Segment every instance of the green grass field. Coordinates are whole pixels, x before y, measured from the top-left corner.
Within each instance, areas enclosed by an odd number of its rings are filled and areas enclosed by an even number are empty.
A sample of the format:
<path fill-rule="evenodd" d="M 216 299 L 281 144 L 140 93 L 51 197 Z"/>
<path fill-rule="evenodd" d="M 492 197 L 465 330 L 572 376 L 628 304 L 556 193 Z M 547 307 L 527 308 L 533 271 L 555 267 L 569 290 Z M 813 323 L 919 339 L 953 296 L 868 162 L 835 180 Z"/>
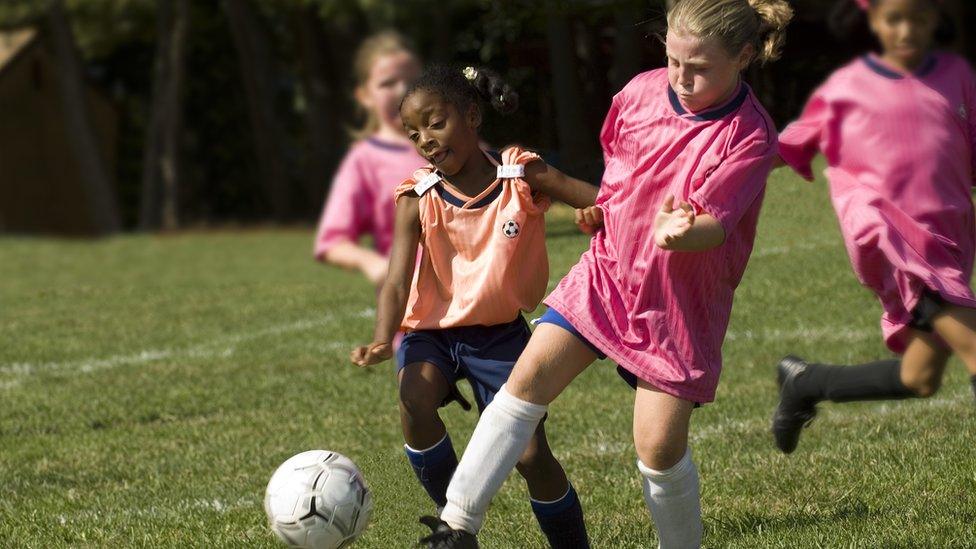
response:
<path fill-rule="evenodd" d="M 402 454 L 394 378 L 389 362 L 364 372 L 346 362 L 350 347 L 371 337 L 373 291 L 361 277 L 312 263 L 310 230 L 255 230 L 126 236 L 93 242 L 16 238 L 0 239 L 0 547 L 276 547 L 262 509 L 263 488 L 275 467 L 292 454 L 312 448 L 332 449 L 352 457 L 362 468 L 376 500 L 371 525 L 357 547 L 409 547 L 422 532 L 416 517 L 433 511 Z M 976 411 L 962 367 L 954 358 L 942 390 L 930 400 L 826 406 L 792 457 L 774 449 L 767 425 L 775 401 L 774 364 L 786 351 L 841 364 L 887 357 L 878 329 L 879 304 L 854 280 L 822 181 L 812 186 L 781 170 L 771 178 L 754 254 L 739 290 L 724 353 L 725 367 L 716 402 L 694 412 L 691 437 L 702 480 L 706 546 L 711 547 L 976 547 Z M 643 507 L 631 438 L 632 394 L 608 362 L 596 363 L 552 406 L 548 429 L 556 451 L 581 494 L 594 547 L 654 547 L 653 530 Z M 481 540 L 485 548 L 542 547 L 544 542 L 531 514 L 523 481 L 516 474 L 495 500 Z M 586 247 L 586 238 L 576 232 L 564 208 L 549 217 L 553 285 Z M 454 405 L 443 412 L 458 448 L 463 447 L 477 418 Z"/>

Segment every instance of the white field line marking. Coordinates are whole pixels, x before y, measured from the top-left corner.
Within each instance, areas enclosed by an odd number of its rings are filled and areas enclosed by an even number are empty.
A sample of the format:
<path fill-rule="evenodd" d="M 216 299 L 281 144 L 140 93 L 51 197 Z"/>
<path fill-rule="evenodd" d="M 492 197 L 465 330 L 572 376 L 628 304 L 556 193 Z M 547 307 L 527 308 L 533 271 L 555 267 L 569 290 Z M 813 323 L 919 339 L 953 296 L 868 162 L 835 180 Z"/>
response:
<path fill-rule="evenodd" d="M 843 245 L 841 240 L 818 240 L 800 243 L 793 245 L 769 246 L 753 251 L 751 258 L 753 259 L 787 254 L 799 251 L 809 251 L 824 248 L 832 247 L 835 245 Z"/>
<path fill-rule="evenodd" d="M 91 358 L 71 361 L 39 363 L 27 363 L 23 362 L 0 365 L 0 375 L 6 375 L 18 378 L 28 377 L 39 373 L 68 371 L 74 373 L 83 373 L 114 368 L 125 365 L 138 365 L 176 357 L 206 358 L 232 355 L 237 344 L 259 338 L 309 330 L 326 325 L 337 319 L 332 314 L 274 326 L 252 332 L 248 332 L 215 339 L 209 342 L 184 348 L 149 349 L 130 354 L 122 354 L 101 358 Z M 375 314 L 373 309 L 364 309 L 354 314 L 359 318 L 370 318 Z M 0 389 L 8 389 L 21 384 L 18 379 L 0 383 Z M 325 347 L 331 349 L 332 344 Z"/>
<path fill-rule="evenodd" d="M 59 524 L 63 525 L 80 520 L 94 520 L 115 518 L 119 517 L 124 518 L 156 517 L 163 516 L 183 516 L 186 512 L 213 511 L 220 513 L 227 513 L 240 509 L 260 506 L 260 502 L 251 498 L 242 497 L 236 501 L 225 501 L 218 499 L 208 499 L 184 500 L 180 501 L 174 506 L 155 505 L 147 507 L 104 511 L 82 510 L 68 514 L 61 514 L 57 517 Z"/>
<path fill-rule="evenodd" d="M 799 328 L 790 330 L 777 329 L 747 330 L 742 331 L 731 330 L 726 333 L 726 341 L 737 341 L 802 340 L 826 342 L 853 342 L 864 341 L 881 338 L 880 329 L 854 329 L 835 327 L 822 327 Z"/>
<path fill-rule="evenodd" d="M 698 428 L 692 425 L 689 435 L 690 442 L 695 443 L 707 440 L 754 433 L 762 433 L 765 437 L 770 427 L 772 408 L 767 415 L 746 419 L 728 419 Z M 968 392 L 963 395 L 951 397 L 913 400 L 903 404 L 896 402 L 883 403 L 870 410 L 858 411 L 858 415 L 868 420 L 905 414 L 917 414 L 919 410 L 911 410 L 916 405 L 932 410 L 938 410 L 971 404 L 973 398 Z M 585 456 L 596 456 L 634 452 L 632 440 L 623 441 L 601 441 L 582 445 L 578 448 L 569 452 Z M 822 407 L 813 428 L 819 423 L 833 424 L 842 421 L 845 416 L 850 417 L 850 412 L 840 407 L 835 408 L 829 405 Z M 772 439 L 770 434 L 770 447 L 772 447 Z"/>

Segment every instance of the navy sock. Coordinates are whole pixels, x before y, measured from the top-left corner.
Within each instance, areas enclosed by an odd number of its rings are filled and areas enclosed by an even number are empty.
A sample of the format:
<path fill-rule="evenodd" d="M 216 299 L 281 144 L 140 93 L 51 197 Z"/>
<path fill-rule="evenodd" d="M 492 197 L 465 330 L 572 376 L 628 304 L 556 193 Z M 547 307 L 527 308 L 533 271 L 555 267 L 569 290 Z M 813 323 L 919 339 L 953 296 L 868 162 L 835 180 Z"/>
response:
<path fill-rule="evenodd" d="M 917 396 L 900 381 L 900 361 L 892 359 L 854 366 L 838 366 L 819 364 L 811 364 L 804 373 L 797 378 L 796 385 L 801 394 L 816 401 L 825 400 L 836 402 L 901 399 Z"/>
<path fill-rule="evenodd" d="M 550 502 L 542 502 L 531 499 L 531 506 L 543 532 L 553 549 L 586 549 L 590 548 L 583 516 L 582 507 L 575 489 L 570 485 L 566 494 L 560 499 Z"/>
<path fill-rule="evenodd" d="M 446 492 L 458 462 L 449 434 L 445 434 L 444 438 L 433 446 L 425 450 L 416 450 L 404 444 L 405 452 L 418 479 L 428 494 L 438 507 L 443 507 L 447 503 Z"/>

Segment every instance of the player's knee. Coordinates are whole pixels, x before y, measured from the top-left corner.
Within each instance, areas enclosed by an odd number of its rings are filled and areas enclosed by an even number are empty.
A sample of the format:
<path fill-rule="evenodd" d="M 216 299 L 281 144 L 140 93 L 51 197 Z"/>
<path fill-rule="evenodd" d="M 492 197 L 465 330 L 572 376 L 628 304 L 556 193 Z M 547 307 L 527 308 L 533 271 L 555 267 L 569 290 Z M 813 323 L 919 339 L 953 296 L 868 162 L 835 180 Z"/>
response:
<path fill-rule="evenodd" d="M 685 444 L 678 444 L 663 437 L 645 437 L 641 439 L 635 439 L 635 445 L 638 456 L 641 462 L 648 468 L 660 471 L 669 469 L 679 462 L 685 453 L 686 449 Z"/>
<path fill-rule="evenodd" d="M 939 389 L 941 385 L 941 375 L 926 372 L 911 377 L 904 381 L 906 388 L 913 392 L 918 398 L 927 398 L 933 396 Z"/>
<path fill-rule="evenodd" d="M 401 385 L 399 393 L 399 403 L 401 414 L 408 417 L 415 418 L 427 417 L 436 414 L 439 403 L 432 398 L 429 393 L 421 391 L 413 390 L 409 387 Z"/>

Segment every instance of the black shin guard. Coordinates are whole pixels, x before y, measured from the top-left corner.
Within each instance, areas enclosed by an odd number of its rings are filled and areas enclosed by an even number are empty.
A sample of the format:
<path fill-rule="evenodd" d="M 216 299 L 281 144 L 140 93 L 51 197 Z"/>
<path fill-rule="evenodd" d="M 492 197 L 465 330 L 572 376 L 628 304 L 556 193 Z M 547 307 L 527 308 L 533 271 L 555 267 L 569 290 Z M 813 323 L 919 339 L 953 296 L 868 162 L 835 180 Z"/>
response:
<path fill-rule="evenodd" d="M 902 399 L 916 396 L 914 392 L 905 386 L 900 379 L 900 360 L 884 360 L 856 366 L 839 366 L 812 364 L 796 381 L 796 386 L 802 396 L 815 400 L 829 400 L 835 402 Z"/>

